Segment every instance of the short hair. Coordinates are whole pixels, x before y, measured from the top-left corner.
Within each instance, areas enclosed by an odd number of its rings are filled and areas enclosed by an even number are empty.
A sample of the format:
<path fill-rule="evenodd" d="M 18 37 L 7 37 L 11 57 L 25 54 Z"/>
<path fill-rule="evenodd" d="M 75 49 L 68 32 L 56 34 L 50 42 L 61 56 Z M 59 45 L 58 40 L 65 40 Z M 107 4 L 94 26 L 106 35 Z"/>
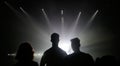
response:
<path fill-rule="evenodd" d="M 79 46 L 80 46 L 80 39 L 76 37 L 76 38 L 71 39 L 71 42 L 75 43 L 74 44 L 74 45 Z"/>
<path fill-rule="evenodd" d="M 55 39 L 59 38 L 59 34 L 58 33 L 54 33 L 52 34 L 51 35 L 51 39 Z"/>

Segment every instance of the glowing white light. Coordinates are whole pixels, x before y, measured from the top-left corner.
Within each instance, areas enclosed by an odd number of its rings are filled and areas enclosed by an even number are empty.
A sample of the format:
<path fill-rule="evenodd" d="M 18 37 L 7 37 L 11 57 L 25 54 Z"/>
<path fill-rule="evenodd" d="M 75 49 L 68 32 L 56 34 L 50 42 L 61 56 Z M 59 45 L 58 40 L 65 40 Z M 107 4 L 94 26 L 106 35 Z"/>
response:
<path fill-rule="evenodd" d="M 62 14 L 61 21 L 61 30 L 63 37 L 64 35 L 64 19 L 63 14 L 63 10 L 61 10 L 61 16 Z"/>
<path fill-rule="evenodd" d="M 63 10 L 61 10 L 61 15 L 63 15 Z"/>
<path fill-rule="evenodd" d="M 8 56 L 16 56 L 15 52 L 14 54 L 8 54 Z"/>
<path fill-rule="evenodd" d="M 69 54 L 73 53 L 71 46 L 71 44 L 70 39 L 75 38 L 74 35 L 77 35 L 77 38 L 78 37 L 83 36 L 82 39 L 82 41 L 83 39 L 85 42 L 88 38 L 89 40 L 92 38 L 89 37 L 89 39 L 88 36 L 86 37 L 84 36 L 85 34 L 90 35 L 89 31 L 90 32 L 89 30 L 88 32 L 89 34 L 82 32 L 84 33 L 79 33 L 80 35 L 80 36 L 76 34 L 78 33 L 76 32 L 79 32 L 79 29 L 78 31 L 75 31 L 78 25 L 81 14 L 81 12 L 79 12 L 77 17 L 73 25 L 69 27 L 72 27 L 72 29 L 69 29 L 72 31 L 68 32 L 64 29 L 66 29 L 65 23 L 66 25 L 65 21 L 67 20 L 64 20 L 64 14 L 62 9 L 61 11 L 61 28 L 60 26 L 61 29 L 61 33 L 59 33 L 60 30 L 54 32 L 56 32 L 57 32 L 62 35 L 60 35 L 61 38 L 59 43 L 59 47 L 65 51 L 66 51 L 67 54 Z M 53 32 L 52 29 L 53 31 L 53 26 L 56 30 L 60 27 L 54 27 L 53 23 L 52 25 L 49 19 L 47 14 L 43 8 L 42 11 L 42 12 L 46 20 L 46 22 L 49 28 L 48 27 L 48 31 L 50 30 L 50 32 Z M 42 34 L 38 33 L 40 34 L 36 34 L 38 32 L 35 33 L 39 38 L 39 35 L 44 35 L 44 37 L 43 37 L 45 40 L 43 41 L 46 42 L 50 40 L 46 40 L 47 39 L 51 36 L 48 36 L 47 32 L 48 34 L 48 32 L 43 31 L 37 30 L 39 33 L 39 31 L 43 33 Z M 90 27 L 90 25 L 94 19 L 98 12 L 98 9 L 92 16 L 85 27 L 87 28 L 89 25 Z M 22 10 L 24 14 L 29 18 L 31 22 L 33 22 L 32 26 L 34 23 L 34 21 L 30 19 L 32 19 L 28 13 L 21 7 L 20 6 L 21 12 Z M 12 9 L 10 10 L 12 10 L 17 13 L 17 12 L 9 3 L 5 2 L 6 5 L 10 8 Z M 42 53 L 34 53 L 34 56 L 38 58 L 39 56 L 40 58 L 43 54 L 43 51 Z M 17 54 L 8 54 L 8 56 L 14 56 Z M 90 42 L 88 43 L 87 42 L 85 46 L 85 43 L 81 43 L 84 44 L 85 47 L 86 45 L 91 43 Z M 67 33 L 67 38 L 66 36 Z M 36 26 L 35 24 L 34 26 Z M 86 39 L 86 40 L 85 40 L 84 39 Z"/>
<path fill-rule="evenodd" d="M 62 38 L 59 43 L 59 47 L 64 50 L 67 54 L 70 54 L 74 51 L 71 50 L 71 45 L 70 38 L 66 37 L 65 36 L 63 40 Z"/>
<path fill-rule="evenodd" d="M 40 57 L 44 54 L 42 53 L 34 53 L 35 58 L 36 57 L 40 56 Z M 8 56 L 16 56 L 16 53 L 12 53 L 14 54 L 8 54 Z"/>
<path fill-rule="evenodd" d="M 42 53 L 34 53 L 34 54 L 35 57 L 39 57 L 40 55 L 40 57 L 44 54 Z"/>

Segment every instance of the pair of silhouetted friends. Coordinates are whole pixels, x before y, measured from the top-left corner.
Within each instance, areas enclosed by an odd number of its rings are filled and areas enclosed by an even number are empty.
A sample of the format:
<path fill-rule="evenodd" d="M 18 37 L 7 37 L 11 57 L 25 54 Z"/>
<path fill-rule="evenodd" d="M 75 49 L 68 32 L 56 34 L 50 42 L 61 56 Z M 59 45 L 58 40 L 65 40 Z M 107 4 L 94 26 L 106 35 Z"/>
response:
<path fill-rule="evenodd" d="M 83 65 L 87 66 L 89 65 L 93 65 L 94 63 L 92 56 L 86 53 L 82 52 L 79 50 L 80 46 L 80 40 L 79 38 L 75 38 L 71 39 L 71 46 L 74 52 L 73 54 L 67 55 L 65 51 L 64 51 L 58 47 L 59 39 L 59 34 L 55 33 L 54 32 L 51 36 L 52 47 L 46 51 L 44 53 L 41 59 L 40 66 L 78 66 Z M 20 45 L 16 55 L 16 59 L 19 61 L 14 65 L 17 66 L 38 66 L 38 63 L 34 61 L 33 60 L 33 56 L 34 52 L 33 49 L 30 44 L 26 42 L 27 43 L 23 43 Z"/>

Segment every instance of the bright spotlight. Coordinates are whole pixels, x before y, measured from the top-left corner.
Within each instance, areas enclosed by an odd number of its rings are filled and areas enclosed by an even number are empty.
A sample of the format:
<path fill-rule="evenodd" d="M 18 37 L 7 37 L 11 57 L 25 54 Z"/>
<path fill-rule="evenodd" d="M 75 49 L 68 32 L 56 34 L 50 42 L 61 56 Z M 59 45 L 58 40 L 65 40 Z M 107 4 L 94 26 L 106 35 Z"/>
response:
<path fill-rule="evenodd" d="M 61 10 L 61 15 L 63 15 L 63 10 Z"/>
<path fill-rule="evenodd" d="M 59 43 L 59 47 L 64 50 L 67 54 L 71 54 L 73 52 L 71 48 L 71 46 L 70 39 L 64 37 L 64 39 L 61 39 Z"/>

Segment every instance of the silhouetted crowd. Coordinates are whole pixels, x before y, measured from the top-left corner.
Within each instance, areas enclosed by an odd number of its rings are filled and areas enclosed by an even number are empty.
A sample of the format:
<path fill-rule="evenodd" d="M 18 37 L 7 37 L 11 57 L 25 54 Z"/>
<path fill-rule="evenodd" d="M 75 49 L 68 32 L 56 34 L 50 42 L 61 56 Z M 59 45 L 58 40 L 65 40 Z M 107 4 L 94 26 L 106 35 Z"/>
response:
<path fill-rule="evenodd" d="M 87 53 L 81 52 L 80 49 L 81 43 L 80 45 L 80 40 L 79 38 L 75 38 L 71 39 L 71 46 L 74 52 L 75 53 L 73 53 L 69 55 L 67 55 L 65 51 L 64 51 L 60 48 L 58 47 L 59 39 L 59 34 L 55 33 L 54 32 L 51 36 L 52 47 L 45 51 L 42 57 L 40 62 L 40 66 L 84 66 L 82 65 L 87 66 L 100 66 L 109 65 L 116 66 L 120 63 L 116 60 L 115 56 L 107 55 L 100 58 L 98 58 L 94 61 L 91 55 Z M 33 49 L 31 45 L 29 44 L 31 43 L 25 42 L 21 44 L 18 49 L 17 52 L 15 59 L 17 60 L 17 63 L 13 66 L 39 66 L 39 64 L 37 62 L 33 61 L 34 50 Z"/>

